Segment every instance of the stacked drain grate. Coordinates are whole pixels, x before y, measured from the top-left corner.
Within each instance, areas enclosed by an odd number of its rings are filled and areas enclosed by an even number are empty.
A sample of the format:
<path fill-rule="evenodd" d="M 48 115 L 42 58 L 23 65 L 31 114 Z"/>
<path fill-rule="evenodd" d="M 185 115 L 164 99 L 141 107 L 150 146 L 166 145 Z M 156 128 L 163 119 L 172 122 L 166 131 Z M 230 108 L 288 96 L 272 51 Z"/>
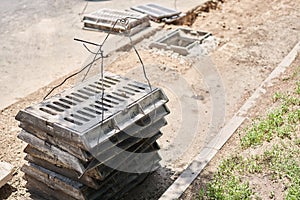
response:
<path fill-rule="evenodd" d="M 179 11 L 175 10 L 156 4 L 150 3 L 150 4 L 135 6 L 131 7 L 131 9 L 141 13 L 147 14 L 150 18 L 152 20 L 158 22 L 162 22 L 171 23 L 175 21 L 181 17 L 186 16 Z"/>
<path fill-rule="evenodd" d="M 149 18 L 145 14 L 129 12 L 130 11 L 123 11 L 112 9 L 104 8 L 99 10 L 98 10 L 89 14 L 85 15 L 83 19 L 84 25 L 84 29 L 91 30 L 112 31 L 116 33 L 119 33 L 128 32 L 132 35 L 149 26 L 150 26 Z M 121 21 L 125 19 L 127 21 Z"/>
<path fill-rule="evenodd" d="M 159 163 L 161 159 L 158 153 L 159 147 L 156 141 L 162 134 L 159 129 L 166 124 L 165 116 L 170 112 L 165 104 L 168 100 L 163 91 L 157 88 L 151 88 L 147 85 L 109 73 L 104 73 L 104 78 L 94 77 L 64 92 L 19 112 L 16 117 L 22 129 L 18 137 L 28 144 L 25 150 L 28 163 L 22 167 L 27 183 L 27 188 L 33 193 L 47 199 L 114 199 L 118 198 L 141 182 L 152 172 L 160 167 Z"/>

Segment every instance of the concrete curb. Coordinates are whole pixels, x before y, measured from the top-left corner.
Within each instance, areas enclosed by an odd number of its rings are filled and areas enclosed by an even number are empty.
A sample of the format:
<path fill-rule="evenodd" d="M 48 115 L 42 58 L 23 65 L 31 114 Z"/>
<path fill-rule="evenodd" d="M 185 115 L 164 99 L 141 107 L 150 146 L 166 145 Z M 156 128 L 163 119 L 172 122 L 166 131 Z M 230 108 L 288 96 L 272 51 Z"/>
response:
<path fill-rule="evenodd" d="M 14 171 L 14 166 L 8 163 L 4 162 L 0 162 L 0 188 L 6 184 L 6 183 L 12 179 Z"/>
<path fill-rule="evenodd" d="M 198 155 L 193 161 L 159 199 L 160 200 L 172 200 L 179 199 L 185 191 L 205 167 L 224 145 L 237 129 L 244 121 L 249 110 L 256 105 L 256 103 L 260 96 L 266 92 L 267 87 L 271 86 L 273 79 L 277 78 L 292 64 L 300 50 L 300 40 L 290 52 L 282 61 L 272 72 L 260 85 L 251 96 L 240 109 L 233 117 L 208 144 L 201 151 Z"/>

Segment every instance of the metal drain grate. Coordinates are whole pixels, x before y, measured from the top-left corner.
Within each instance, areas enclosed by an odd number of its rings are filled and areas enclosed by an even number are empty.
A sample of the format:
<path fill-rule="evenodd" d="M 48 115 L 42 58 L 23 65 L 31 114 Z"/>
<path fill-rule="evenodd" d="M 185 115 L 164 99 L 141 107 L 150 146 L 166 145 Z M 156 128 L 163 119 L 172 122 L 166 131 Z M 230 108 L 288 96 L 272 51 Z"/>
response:
<path fill-rule="evenodd" d="M 97 30 L 108 31 L 112 30 L 113 32 L 117 32 L 117 33 L 126 31 L 131 33 L 132 34 L 133 34 L 148 26 L 150 26 L 149 18 L 144 14 L 135 13 L 131 12 L 104 8 L 86 15 L 85 15 L 83 19 L 84 25 L 84 29 Z M 125 23 L 119 20 L 121 20 L 122 19 L 127 19 Z"/>
<path fill-rule="evenodd" d="M 68 178 L 46 169 L 30 163 L 30 166 L 24 166 L 22 170 L 25 172 L 25 178 L 27 181 L 26 185 L 29 190 L 40 195 L 40 196 L 44 196 L 48 199 L 71 199 L 82 200 L 89 199 L 93 200 L 98 199 L 104 200 L 113 199 L 119 199 L 120 196 L 139 184 L 149 175 L 147 174 L 123 174 L 119 175 L 123 178 L 123 181 L 117 184 L 109 183 L 108 181 L 107 185 L 109 184 L 114 185 L 114 187 L 104 188 L 97 190 L 85 187 L 84 185 L 76 183 Z M 101 198 L 97 197 L 101 196 Z"/>
<path fill-rule="evenodd" d="M 93 77 L 66 91 L 37 104 L 20 111 L 16 117 L 22 129 L 18 136 L 22 140 L 28 143 L 24 151 L 28 154 L 25 159 L 29 162 L 29 166 L 26 165 L 22 168 L 28 181 L 28 188 L 34 192 L 41 192 L 43 196 L 49 197 L 47 193 L 51 193 L 53 199 L 59 199 L 63 197 L 67 199 L 81 199 L 86 200 L 99 198 L 104 199 L 117 198 L 139 183 L 151 172 L 160 167 L 159 163 L 161 159 L 158 153 L 159 147 L 156 141 L 162 134 L 159 129 L 167 124 L 164 117 L 170 112 L 166 106 L 168 99 L 160 88 L 151 88 L 147 85 L 109 73 L 105 73 L 103 80 L 97 76 Z"/>
<path fill-rule="evenodd" d="M 165 36 L 150 44 L 150 47 L 153 48 L 153 47 L 167 50 L 171 50 L 182 55 L 186 55 L 189 54 L 190 49 L 191 49 L 196 45 L 197 45 L 201 44 L 203 40 L 211 36 L 211 33 L 199 31 L 195 31 L 188 29 L 179 28 Z"/>
<path fill-rule="evenodd" d="M 68 140 L 78 143 L 86 149 L 91 149 L 91 144 L 83 143 L 82 138 L 92 138 L 94 133 L 99 139 L 99 133 L 103 133 L 101 137 L 106 137 L 107 134 L 117 128 L 121 130 L 128 124 L 140 119 L 168 101 L 168 99 L 160 89 L 156 88 L 151 92 L 149 86 L 132 80 L 108 73 L 106 73 L 103 81 L 104 83 L 102 88 L 102 81 L 97 76 L 77 86 L 72 89 L 51 98 L 38 104 L 21 111 L 17 114 L 16 119 L 21 122 L 25 122 L 50 134 Z M 104 89 L 104 96 L 103 101 L 100 100 L 102 96 L 102 89 Z M 102 122 L 102 114 L 104 119 Z"/>
<path fill-rule="evenodd" d="M 63 166 L 66 168 L 76 171 L 79 175 L 85 173 L 86 171 L 90 171 L 94 169 L 94 175 L 99 174 L 94 177 L 102 180 L 112 171 L 107 172 L 106 165 L 111 166 L 113 165 L 117 167 L 128 159 L 127 155 L 128 156 L 133 155 L 130 153 L 124 153 L 128 151 L 131 152 L 137 152 L 147 143 L 153 144 L 161 135 L 160 133 L 146 139 L 140 138 L 130 138 L 121 142 L 117 144 L 119 152 L 114 148 L 111 147 L 106 149 L 102 149 L 101 142 L 99 146 L 101 147 L 96 150 L 100 153 L 96 156 L 101 156 L 102 163 L 97 160 L 95 160 L 92 165 L 90 161 L 86 162 L 80 161 L 80 160 L 57 147 L 38 138 L 23 130 L 18 137 L 30 145 L 25 150 L 25 152 L 39 158 L 47 161 L 55 165 Z M 107 143 L 111 145 L 113 143 Z M 89 168 L 85 167 L 89 165 Z M 100 166 L 100 168 L 96 167 Z M 105 175 L 103 174 L 105 171 Z"/>
<path fill-rule="evenodd" d="M 41 186 L 39 185 L 35 185 L 37 181 L 45 183 L 43 191 L 47 188 L 52 188 L 58 191 L 77 199 L 95 199 L 90 195 L 94 195 L 96 197 L 101 196 L 101 199 L 111 198 L 113 194 L 123 189 L 128 189 L 127 184 L 133 184 L 133 186 L 139 184 L 140 176 L 144 178 L 143 174 L 120 172 L 115 172 L 108 178 L 103 181 L 98 181 L 90 179 L 88 180 L 76 180 L 76 177 L 70 178 L 70 173 L 67 169 L 63 170 L 67 175 L 66 177 L 63 173 L 57 172 L 57 168 L 53 168 L 49 169 L 48 166 L 44 160 L 40 160 L 41 166 L 36 162 L 36 158 L 33 157 L 28 159 L 29 161 L 29 166 L 25 165 L 22 167 L 22 171 L 25 172 L 27 178 L 31 184 L 31 187 L 35 190 Z M 144 166 L 148 168 L 148 170 L 155 170 L 160 167 L 158 163 L 161 159 L 157 153 L 150 157 L 144 157 L 137 162 L 131 162 L 131 165 L 128 167 L 136 168 L 136 171 L 141 171 L 137 168 Z M 148 151 L 153 151 L 156 147 L 150 145 L 146 146 L 140 147 L 141 152 Z M 154 165 L 149 164 L 154 162 Z M 62 172 L 61 166 L 59 169 Z M 148 175 L 146 172 L 144 175 Z M 108 192 L 110 194 L 107 196 Z M 31 162 L 34 161 L 35 163 Z"/>
<path fill-rule="evenodd" d="M 147 5 L 143 5 L 135 6 L 131 7 L 131 9 L 149 15 L 150 18 L 155 21 L 160 21 L 164 19 L 165 18 L 173 18 L 177 16 L 177 17 L 182 13 L 179 11 L 168 8 L 155 4 L 145 4 Z"/>

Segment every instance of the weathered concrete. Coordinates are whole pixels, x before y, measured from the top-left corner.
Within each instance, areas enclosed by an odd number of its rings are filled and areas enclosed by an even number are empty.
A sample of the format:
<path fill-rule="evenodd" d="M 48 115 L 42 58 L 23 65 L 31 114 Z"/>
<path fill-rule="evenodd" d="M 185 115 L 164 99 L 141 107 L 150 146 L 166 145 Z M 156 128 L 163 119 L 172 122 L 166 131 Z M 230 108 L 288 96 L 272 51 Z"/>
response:
<path fill-rule="evenodd" d="M 11 164 L 4 162 L 0 162 L 0 188 L 4 185 L 9 181 L 12 179 L 13 170 L 14 168 Z"/>

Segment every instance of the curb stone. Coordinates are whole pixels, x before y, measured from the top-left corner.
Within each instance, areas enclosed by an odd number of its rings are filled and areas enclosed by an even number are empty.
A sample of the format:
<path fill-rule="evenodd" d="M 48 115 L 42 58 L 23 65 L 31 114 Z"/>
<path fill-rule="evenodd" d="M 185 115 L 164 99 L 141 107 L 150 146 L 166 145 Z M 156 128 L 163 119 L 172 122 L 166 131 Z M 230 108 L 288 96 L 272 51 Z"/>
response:
<path fill-rule="evenodd" d="M 216 137 L 211 140 L 209 144 L 205 146 L 192 162 L 182 173 L 176 180 L 165 192 L 158 200 L 175 200 L 180 198 L 185 191 L 191 184 L 194 180 L 202 171 L 205 167 L 224 145 L 246 118 L 246 116 L 249 110 L 256 105 L 256 103 L 260 96 L 266 92 L 267 87 L 272 86 L 273 79 L 278 78 L 293 62 L 296 58 L 300 50 L 300 40 L 290 52 L 282 61 L 272 72 L 260 85 L 251 96 L 240 109 L 233 117 L 220 131 L 216 136 Z"/>

